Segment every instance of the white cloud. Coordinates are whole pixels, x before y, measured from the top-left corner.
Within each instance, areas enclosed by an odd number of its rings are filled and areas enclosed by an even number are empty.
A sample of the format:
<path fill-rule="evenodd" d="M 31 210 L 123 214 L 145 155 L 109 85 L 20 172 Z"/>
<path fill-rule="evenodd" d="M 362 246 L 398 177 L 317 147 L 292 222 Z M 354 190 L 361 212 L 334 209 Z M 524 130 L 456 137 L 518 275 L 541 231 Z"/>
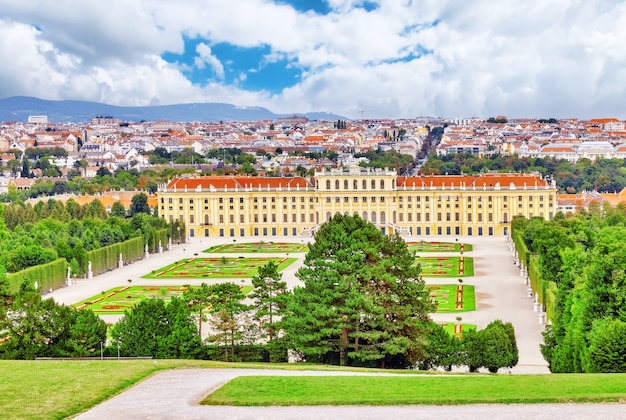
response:
<path fill-rule="evenodd" d="M 276 4 L 269 0 L 221 0 L 163 2 L 158 0 L 91 2 L 75 0 L 42 1 L 0 0 L 4 18 L 0 22 L 0 96 L 29 95 L 54 99 L 69 98 L 101 101 L 116 104 L 148 104 L 156 98 L 162 103 L 209 101 L 266 106 L 276 112 L 330 111 L 356 118 L 359 110 L 372 109 L 370 116 L 404 117 L 422 115 L 461 116 L 490 116 L 503 114 L 510 117 L 611 116 L 626 118 L 622 103 L 626 88 L 626 1 L 530 0 L 525 2 L 478 0 L 467 2 L 440 0 L 370 2 L 380 4 L 371 14 L 356 6 L 364 2 L 355 0 L 329 0 L 332 12 L 325 16 L 298 12 L 284 3 Z M 271 52 L 264 60 L 266 64 L 288 56 L 290 65 L 304 69 L 299 83 L 275 95 L 241 90 L 246 75 L 241 74 L 232 86 L 224 83 L 225 68 L 210 46 L 222 42 L 244 47 L 267 46 Z M 191 68 L 167 63 L 160 56 L 165 52 L 183 53 L 184 37 L 205 39 L 197 47 L 196 67 L 212 69 L 218 80 L 203 87 L 190 83 L 184 75 Z M 419 47 L 432 52 L 417 58 L 407 58 Z"/>
<path fill-rule="evenodd" d="M 200 69 L 204 69 L 206 64 L 207 65 L 212 68 L 217 77 L 221 80 L 225 79 L 224 78 L 224 67 L 217 57 L 213 55 L 211 49 L 207 44 L 203 43 L 199 43 L 196 48 L 198 55 L 195 60 L 195 65 Z"/>

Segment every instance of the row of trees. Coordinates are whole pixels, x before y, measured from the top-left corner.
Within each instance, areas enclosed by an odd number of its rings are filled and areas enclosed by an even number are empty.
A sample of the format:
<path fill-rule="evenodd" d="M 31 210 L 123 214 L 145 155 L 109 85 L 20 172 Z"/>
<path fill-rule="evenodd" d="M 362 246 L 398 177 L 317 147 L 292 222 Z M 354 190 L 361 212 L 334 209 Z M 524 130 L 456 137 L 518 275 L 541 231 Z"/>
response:
<path fill-rule="evenodd" d="M 442 368 L 450 372 L 453 366 L 467 366 L 470 372 L 475 372 L 482 368 L 487 368 L 490 372 L 495 373 L 501 368 L 511 368 L 518 364 L 518 351 L 514 329 L 511 323 L 504 323 L 499 320 L 495 320 L 482 330 L 471 329 L 463 333 L 462 340 L 452 336 L 442 327 L 434 323 L 427 336 L 428 344 L 428 356 L 419 362 L 420 369 L 427 369 Z"/>
<path fill-rule="evenodd" d="M 567 217 L 560 213 L 550 222 L 536 217 L 530 220 L 516 219 L 513 224 L 513 232 L 521 232 L 530 253 L 537 255 L 538 273 L 548 286 L 545 290 L 556 290 L 553 294 L 541 293 L 548 296 L 554 307 L 550 325 L 545 330 L 542 351 L 553 372 L 626 372 L 626 279 L 626 251 L 623 246 L 623 239 L 626 234 L 626 206 L 620 204 L 616 208 L 591 206 L 590 211 Z"/>
<path fill-rule="evenodd" d="M 554 179 L 561 192 L 572 193 L 580 192 L 584 190 L 594 190 L 604 192 L 618 192 L 626 187 L 626 159 L 609 159 L 599 158 L 594 161 L 587 159 L 581 159 L 574 163 L 561 159 L 520 157 L 516 155 L 503 156 L 505 155 L 480 156 L 464 153 L 441 156 L 431 153 L 420 171 L 424 174 L 447 174 L 451 175 L 468 174 L 476 174 L 482 171 L 517 172 L 537 172 Z"/>
<path fill-rule="evenodd" d="M 143 237 L 145 244 L 153 245 L 156 231 L 167 228 L 173 240 L 177 240 L 184 230 L 180 222 L 169 223 L 161 218 L 150 216 L 145 194 L 140 194 L 134 197 L 129 213 L 117 202 L 109 216 L 98 199 L 81 206 L 71 199 L 64 204 L 60 201 L 52 200 L 40 202 L 33 206 L 19 202 L 0 206 L 0 265 L 10 272 L 15 272 L 33 266 L 50 262 L 58 258 L 64 258 L 71 264 L 73 273 L 80 274 L 80 267 L 86 267 L 86 253 L 92 250 L 128 240 L 135 237 Z"/>
<path fill-rule="evenodd" d="M 106 340 L 107 328 L 106 323 L 91 310 L 78 310 L 55 302 L 51 299 L 42 299 L 41 295 L 30 282 L 24 282 L 19 293 L 11 293 L 4 271 L 0 267 L 0 359 L 33 359 L 39 357 L 87 357 L 97 354 Z"/>

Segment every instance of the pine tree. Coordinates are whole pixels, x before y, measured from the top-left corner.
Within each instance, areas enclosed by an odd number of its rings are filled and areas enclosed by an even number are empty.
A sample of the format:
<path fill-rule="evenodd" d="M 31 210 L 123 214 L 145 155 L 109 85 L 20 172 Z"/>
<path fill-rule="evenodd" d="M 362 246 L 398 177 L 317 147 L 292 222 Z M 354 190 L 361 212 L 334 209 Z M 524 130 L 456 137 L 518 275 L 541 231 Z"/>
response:
<path fill-rule="evenodd" d="M 341 365 L 355 362 L 368 364 L 375 363 L 384 368 L 393 360 L 393 366 L 407 366 L 415 364 L 423 354 L 423 327 L 429 320 L 428 314 L 433 308 L 420 276 L 420 270 L 403 240 L 398 236 L 385 236 L 372 224 L 361 219 L 358 215 L 350 216 L 338 214 L 320 228 L 315 237 L 315 243 L 311 244 L 303 266 L 297 271 L 297 277 L 304 282 L 304 286 L 295 288 L 289 302 L 283 325 L 297 349 L 308 355 L 322 359 L 336 357 Z"/>

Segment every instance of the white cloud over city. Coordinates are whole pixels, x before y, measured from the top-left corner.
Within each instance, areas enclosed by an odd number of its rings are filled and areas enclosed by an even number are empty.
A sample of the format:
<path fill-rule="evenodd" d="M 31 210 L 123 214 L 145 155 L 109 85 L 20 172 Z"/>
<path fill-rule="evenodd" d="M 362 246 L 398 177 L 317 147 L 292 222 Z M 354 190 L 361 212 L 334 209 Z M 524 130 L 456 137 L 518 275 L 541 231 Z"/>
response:
<path fill-rule="evenodd" d="M 201 102 L 225 102 L 243 106 L 263 106 L 280 113 L 326 111 L 350 117 L 480 116 L 537 117 L 626 117 L 623 101 L 626 91 L 626 2 L 605 0 L 501 1 L 476 0 L 471 2 L 457 0 L 389 1 L 330 0 L 313 2 L 320 8 L 302 9 L 303 1 L 235 0 L 227 2 L 215 0 L 143 1 L 113 0 L 106 2 L 70 0 L 47 1 L 0 0 L 0 97 L 23 95 L 52 99 L 79 99 L 119 105 L 138 105 Z"/>

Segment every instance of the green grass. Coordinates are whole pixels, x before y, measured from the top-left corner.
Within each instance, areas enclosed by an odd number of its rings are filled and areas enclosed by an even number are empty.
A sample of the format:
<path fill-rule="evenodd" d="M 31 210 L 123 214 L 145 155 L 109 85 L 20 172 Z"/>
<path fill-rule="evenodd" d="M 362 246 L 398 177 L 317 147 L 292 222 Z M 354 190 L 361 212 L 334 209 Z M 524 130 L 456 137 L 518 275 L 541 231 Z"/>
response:
<path fill-rule="evenodd" d="M 457 332 L 455 328 L 457 324 L 453 323 L 446 323 L 448 324 L 443 324 L 444 329 L 451 335 L 452 335 L 458 338 L 462 338 L 462 333 L 471 329 L 477 330 L 476 329 L 476 325 L 474 324 L 464 324 L 464 323 L 459 325 L 459 331 Z"/>
<path fill-rule="evenodd" d="M 474 275 L 474 262 L 472 257 L 463 257 L 459 256 L 451 257 L 422 257 L 418 256 L 414 259 L 420 264 L 422 276 L 426 278 L 431 277 L 465 277 Z"/>
<path fill-rule="evenodd" d="M 394 405 L 399 404 L 464 404 L 502 402 L 506 403 L 561 402 L 626 402 L 626 374 L 606 374 L 502 375 L 475 374 L 455 375 L 430 373 L 426 375 L 415 376 L 416 371 L 399 371 L 396 377 L 323 377 L 315 378 L 293 377 L 252 377 L 250 383 L 235 380 L 209 397 L 213 404 L 251 405 L 372 404 Z M 110 361 L 91 360 L 87 361 L 0 361 L 0 419 L 61 419 L 86 410 L 126 389 L 157 371 L 175 368 L 266 368 L 301 371 L 306 370 L 375 372 L 379 370 L 307 364 L 256 364 L 229 363 L 195 360 L 148 360 Z"/>
<path fill-rule="evenodd" d="M 61 419 L 84 410 L 105 400 L 149 375 L 156 370 L 172 365 L 170 361 L 159 362 L 159 367 L 151 360 L 138 361 L 0 361 L 0 417 L 18 419 Z"/>
<path fill-rule="evenodd" d="M 88 308 L 99 314 L 123 314 L 126 310 L 130 310 L 134 305 L 147 298 L 160 298 L 169 301 L 172 296 L 180 296 L 184 291 L 188 289 L 188 286 L 127 286 L 121 287 L 113 288 L 74 304 L 73 306 L 80 309 Z M 242 286 L 242 292 L 246 295 L 252 291 L 253 286 Z"/>
<path fill-rule="evenodd" d="M 462 404 L 600 402 L 626 401 L 626 374 L 598 375 L 594 374 L 516 375 L 466 375 L 390 376 L 281 377 L 277 376 L 267 377 L 256 376 L 238 377 L 208 396 L 202 403 L 208 405 L 269 406 L 310 405 L 407 405 L 424 404 L 433 405 Z"/>
<path fill-rule="evenodd" d="M 179 279 L 195 278 L 199 279 L 206 278 L 250 278 L 257 274 L 259 268 L 272 261 L 278 265 L 278 270 L 281 271 L 291 264 L 296 261 L 296 258 L 286 258 L 269 257 L 265 258 L 196 258 L 184 259 L 146 274 L 141 278 L 158 279 L 165 278 L 172 279 L 181 278 Z"/>
<path fill-rule="evenodd" d="M 407 242 L 408 247 L 410 251 L 421 252 L 469 252 L 473 250 L 472 244 L 466 244 L 450 242 L 432 242 L 422 241 L 420 242 Z"/>
<path fill-rule="evenodd" d="M 443 285 L 426 285 L 427 289 L 429 289 L 431 298 L 435 300 L 437 304 L 437 312 L 444 312 L 448 313 L 473 311 L 476 309 L 475 294 L 475 289 L 473 285 L 469 285 L 463 284 L 463 290 L 461 302 L 457 302 L 457 292 L 458 284 L 445 284 Z"/>
<path fill-rule="evenodd" d="M 253 243 L 238 243 L 217 245 L 203 251 L 206 253 L 277 253 L 308 252 L 308 244 L 289 243 L 281 242 L 277 243 L 273 242 L 255 242 Z"/>

